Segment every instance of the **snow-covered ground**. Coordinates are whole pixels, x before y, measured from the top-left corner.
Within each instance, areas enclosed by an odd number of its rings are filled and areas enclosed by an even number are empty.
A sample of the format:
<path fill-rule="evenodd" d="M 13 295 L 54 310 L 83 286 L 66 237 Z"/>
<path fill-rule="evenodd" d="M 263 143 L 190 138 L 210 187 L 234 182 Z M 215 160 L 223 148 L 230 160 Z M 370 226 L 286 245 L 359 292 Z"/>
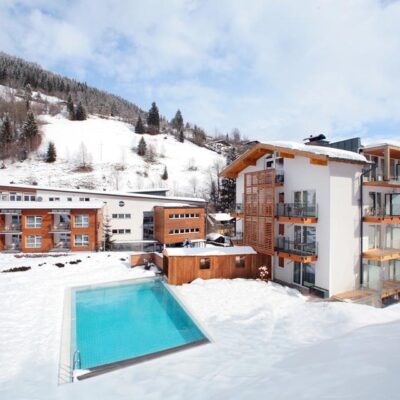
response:
<path fill-rule="evenodd" d="M 400 359 L 400 306 L 378 309 L 345 303 L 310 302 L 296 291 L 271 284 L 249 280 L 222 280 L 198 281 L 177 288 L 178 294 L 204 325 L 213 338 L 213 343 L 72 384 L 57 386 L 59 351 L 65 287 L 152 275 L 140 268 L 128 269 L 128 253 L 82 253 L 56 258 L 26 258 L 16 259 L 10 255 L 1 255 L 0 270 L 18 266 L 32 266 L 31 271 L 0 274 L 0 399 L 52 399 L 178 399 L 275 399 L 398 399 L 398 366 Z M 82 259 L 79 265 L 66 264 L 64 268 L 57 268 L 54 263 Z"/>
<path fill-rule="evenodd" d="M 71 121 L 67 119 L 65 110 L 55 116 L 41 115 L 43 135 L 42 146 L 23 163 L 6 161 L 6 169 L 0 169 L 0 182 L 29 183 L 37 182 L 42 185 L 58 187 L 81 187 L 114 190 L 145 189 L 159 187 L 166 187 L 170 189 L 170 195 L 204 197 L 210 189 L 211 175 L 215 180 L 218 170 L 225 165 L 226 161 L 224 157 L 211 150 L 197 146 L 187 140 L 183 143 L 178 142 L 172 135 L 161 134 L 156 136 L 135 134 L 134 127 L 115 118 L 106 118 L 90 115 L 86 121 Z M 135 150 L 141 137 L 145 139 L 148 148 L 152 146 L 156 154 L 156 160 L 152 163 L 146 162 L 143 157 L 138 156 Z M 43 161 L 50 140 L 56 144 L 57 161 L 50 165 Z M 93 172 L 73 172 L 81 161 L 83 152 L 87 161 L 92 161 Z M 0 85 L 0 97 L 7 98 L 17 91 Z M 54 97 L 41 94 L 41 99 L 53 104 L 62 100 Z M 166 166 L 168 173 L 168 180 L 160 179 Z M 38 94 L 33 91 L 33 102 Z M 214 168 L 217 163 L 220 168 Z"/>

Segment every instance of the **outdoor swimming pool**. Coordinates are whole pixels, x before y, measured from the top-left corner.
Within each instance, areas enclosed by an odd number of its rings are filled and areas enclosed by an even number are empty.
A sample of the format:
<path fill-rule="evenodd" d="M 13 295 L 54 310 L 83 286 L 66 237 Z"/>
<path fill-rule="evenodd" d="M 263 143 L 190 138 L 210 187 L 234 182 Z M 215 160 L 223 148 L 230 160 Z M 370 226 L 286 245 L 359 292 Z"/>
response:
<path fill-rule="evenodd" d="M 205 335 L 179 303 L 172 292 L 160 278 L 107 286 L 102 286 L 80 289 L 73 289 L 71 315 L 72 319 L 71 330 L 71 357 L 73 369 L 87 369 L 92 370 L 114 366 L 118 367 L 118 362 L 141 360 L 165 353 L 209 341 Z"/>

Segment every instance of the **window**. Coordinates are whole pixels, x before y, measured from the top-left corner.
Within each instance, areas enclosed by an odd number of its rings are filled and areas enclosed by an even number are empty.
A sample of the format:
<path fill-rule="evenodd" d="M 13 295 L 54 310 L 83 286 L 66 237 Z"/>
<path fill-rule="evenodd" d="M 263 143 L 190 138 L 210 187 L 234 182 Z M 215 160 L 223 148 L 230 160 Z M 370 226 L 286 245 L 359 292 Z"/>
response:
<path fill-rule="evenodd" d="M 131 214 L 112 214 L 112 218 L 115 219 L 129 219 L 131 218 Z"/>
<path fill-rule="evenodd" d="M 24 195 L 24 201 L 34 201 L 36 200 L 36 196 L 35 195 L 25 194 Z"/>
<path fill-rule="evenodd" d="M 131 229 L 113 229 L 112 232 L 114 234 L 129 234 L 131 233 Z"/>
<path fill-rule="evenodd" d="M 200 261 L 200 269 L 210 269 L 211 262 L 210 258 L 201 258 Z"/>
<path fill-rule="evenodd" d="M 245 263 L 246 257 L 244 256 L 236 256 L 235 259 L 235 267 L 240 268 L 245 268 Z"/>
<path fill-rule="evenodd" d="M 90 199 L 89 197 L 83 197 L 79 198 L 79 201 L 83 201 L 87 202 L 91 200 Z"/>
<path fill-rule="evenodd" d="M 72 201 L 72 197 L 68 197 L 67 200 L 67 201 L 71 202 Z"/>
<path fill-rule="evenodd" d="M 6 192 L 0 192 L 0 200 L 3 201 L 7 201 L 9 198 L 9 194 Z"/>
<path fill-rule="evenodd" d="M 89 227 L 89 215 L 85 215 L 81 214 L 83 215 L 75 215 L 74 218 L 74 226 L 77 227 Z"/>
<path fill-rule="evenodd" d="M 282 268 L 284 268 L 285 264 L 284 259 L 285 258 L 279 257 L 278 262 L 278 266 Z"/>
<path fill-rule="evenodd" d="M 125 204 L 125 202 L 123 201 L 119 201 L 118 205 L 121 207 L 123 207 Z"/>
<path fill-rule="evenodd" d="M 49 201 L 60 201 L 60 197 L 49 197 Z"/>
<path fill-rule="evenodd" d="M 26 216 L 26 228 L 41 228 L 42 226 L 42 216 Z"/>
<path fill-rule="evenodd" d="M 41 248 L 42 246 L 42 236 L 36 235 L 28 235 L 26 238 L 26 247 L 29 248 Z"/>
<path fill-rule="evenodd" d="M 284 235 L 284 224 L 279 224 L 278 230 L 278 234 L 280 235 Z"/>
<path fill-rule="evenodd" d="M 306 263 L 294 262 L 293 281 L 295 283 L 303 286 L 310 287 L 314 285 L 315 283 L 315 264 Z"/>
<path fill-rule="evenodd" d="M 81 235 L 75 235 L 74 239 L 74 243 L 76 247 L 88 247 L 89 245 L 89 235 L 85 234 Z"/>
<path fill-rule="evenodd" d="M 143 239 L 146 240 L 152 240 L 154 237 L 154 215 L 152 211 L 147 211 L 149 212 L 143 212 Z"/>
<path fill-rule="evenodd" d="M 22 201 L 22 193 L 16 192 L 10 192 L 10 201 Z"/>

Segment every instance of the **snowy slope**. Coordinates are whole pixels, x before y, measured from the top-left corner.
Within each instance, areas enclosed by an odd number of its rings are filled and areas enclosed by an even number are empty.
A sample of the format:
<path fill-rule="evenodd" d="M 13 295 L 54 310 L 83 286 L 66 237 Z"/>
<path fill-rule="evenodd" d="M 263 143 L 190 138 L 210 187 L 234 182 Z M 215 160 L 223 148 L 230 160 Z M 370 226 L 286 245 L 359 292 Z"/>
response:
<path fill-rule="evenodd" d="M 142 189 L 157 187 L 169 187 L 171 195 L 204 196 L 210 185 L 210 173 L 215 179 L 216 173 L 212 167 L 215 162 L 225 165 L 225 158 L 210 150 L 199 147 L 188 141 L 180 143 L 172 135 L 159 135 L 155 136 L 135 134 L 133 126 L 115 119 L 108 119 L 92 116 L 85 121 L 71 121 L 60 114 L 54 117 L 48 115 L 42 116 L 44 139 L 39 151 L 23 163 L 6 164 L 7 168 L 0 171 L 1 181 L 20 183 L 36 182 L 49 186 L 78 186 L 90 188 L 103 188 L 115 190 Z M 148 163 L 133 150 L 143 135 L 148 146 L 152 145 L 157 153 L 156 163 Z M 73 172 L 82 154 L 82 144 L 84 145 L 95 169 L 88 173 Z M 54 164 L 46 164 L 43 160 L 49 141 L 54 141 L 58 157 Z M 166 182 L 160 179 L 166 165 L 169 177 Z"/>
<path fill-rule="evenodd" d="M 92 283 L 140 277 L 151 273 L 140 268 L 130 269 L 126 260 L 128 254 L 113 253 L 83 254 L 55 258 L 17 259 L 10 255 L 0 257 L 0 270 L 19 265 L 29 265 L 33 268 L 27 272 L 0 273 L 0 399 L 24 399 L 50 400 L 65 399 L 106 400 L 110 399 L 173 400 L 188 399 L 194 400 L 317 399 L 398 399 L 398 366 L 400 359 L 400 305 L 379 309 L 344 303 L 310 302 L 296 291 L 273 284 L 250 280 L 197 280 L 191 284 L 175 288 L 179 295 L 194 313 L 213 339 L 212 343 L 76 383 L 57 386 L 59 353 L 64 294 L 67 287 Z M 84 261 L 78 265 L 66 264 L 64 268 L 58 268 L 53 264 L 78 258 Z"/>

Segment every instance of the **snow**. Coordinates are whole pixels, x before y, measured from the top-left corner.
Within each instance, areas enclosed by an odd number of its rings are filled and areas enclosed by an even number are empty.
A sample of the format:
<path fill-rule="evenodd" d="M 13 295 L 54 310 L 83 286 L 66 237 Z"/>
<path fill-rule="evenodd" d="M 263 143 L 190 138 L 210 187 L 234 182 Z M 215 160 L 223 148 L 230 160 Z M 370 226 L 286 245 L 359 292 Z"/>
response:
<path fill-rule="evenodd" d="M 216 221 L 222 222 L 223 221 L 230 221 L 233 219 L 235 219 L 228 213 L 210 213 L 209 216 Z"/>
<path fill-rule="evenodd" d="M 392 140 L 383 140 L 381 141 L 369 141 L 364 145 L 364 149 L 386 146 L 387 145 L 391 146 L 398 147 L 400 148 L 400 141 Z"/>
<path fill-rule="evenodd" d="M 400 304 L 380 310 L 355 304 L 324 302 L 310 302 L 296 291 L 273 284 L 250 280 L 197 280 L 190 284 L 176 287 L 175 291 L 211 335 L 212 343 L 116 371 L 80 382 L 57 386 L 58 365 L 64 293 L 67 287 L 99 283 L 153 275 L 140 267 L 128 269 L 128 253 L 83 253 L 55 258 L 15 258 L 9 254 L 0 257 L 0 269 L 24 265 L 33 266 L 28 272 L 0 273 L 0 398 L 17 400 L 28 399 L 42 400 L 73 399 L 97 400 L 120 399 L 162 400 L 273 399 L 394 399 L 398 398 L 398 366 L 400 359 Z M 58 268 L 53 264 L 82 258 L 82 263 Z"/>
<path fill-rule="evenodd" d="M 122 197 L 143 198 L 147 198 L 165 200 L 166 198 L 171 199 L 187 201 L 191 201 L 205 204 L 206 200 L 198 198 L 189 197 L 176 197 L 160 195 L 144 194 L 137 192 L 111 191 L 105 191 L 81 189 L 76 189 L 67 187 L 65 188 L 45 186 L 18 184 L 9 184 L 0 180 L 0 186 L 5 186 L 13 188 L 16 190 L 32 189 L 39 190 L 67 192 L 74 193 L 106 195 L 113 196 Z M 167 205 L 172 204 L 165 202 L 161 202 L 160 205 Z M 183 203 L 171 203 L 173 204 L 181 204 Z M 191 206 L 185 203 L 189 207 Z"/>
<path fill-rule="evenodd" d="M 59 98 L 54 96 L 46 95 L 38 91 L 32 91 L 32 102 L 42 102 L 46 101 L 49 103 L 56 104 L 62 102 L 63 102 L 63 100 Z M 19 92 L 23 93 L 22 89 L 19 91 L 15 89 L 8 87 L 9 86 L 0 85 L 0 97 L 6 99 L 10 96 L 14 95 Z M 16 97 L 16 99 L 21 101 L 24 100 L 20 97 Z"/>
<path fill-rule="evenodd" d="M 74 202 L 70 202 L 38 201 L 0 201 L 0 207 L 3 209 L 99 209 L 103 207 L 104 203 L 99 201 L 81 202 L 76 201 Z"/>
<path fill-rule="evenodd" d="M 163 187 L 170 190 L 171 196 L 192 197 L 202 197 L 209 188 L 210 176 L 216 177 L 216 172 L 212 167 L 217 161 L 221 166 L 225 165 L 224 157 L 208 149 L 200 147 L 188 141 L 180 143 L 173 136 L 162 134 L 153 136 L 135 134 L 133 125 L 116 120 L 91 116 L 85 121 L 70 121 L 60 114 L 55 116 L 42 115 L 44 139 L 38 152 L 30 156 L 29 160 L 22 163 L 6 163 L 7 168 L 0 171 L 0 179 L 10 182 L 25 183 L 36 181 L 40 185 L 66 187 L 74 187 L 103 188 L 109 190 L 130 191 Z M 152 145 L 158 154 L 157 161 L 149 164 L 132 149 L 137 146 L 141 137 L 145 139 L 148 146 Z M 93 165 L 93 172 L 74 172 L 82 152 L 82 143 L 86 149 L 87 155 Z M 42 158 L 46 152 L 49 141 L 54 141 L 57 153 L 57 161 L 51 164 L 45 163 Z M 166 165 L 169 179 L 165 181 L 160 178 Z"/>
<path fill-rule="evenodd" d="M 348 160 L 363 162 L 367 163 L 368 162 L 364 156 L 360 154 L 354 152 L 328 147 L 321 146 L 307 145 L 303 143 L 294 142 L 290 141 L 273 141 L 269 142 L 262 142 L 265 144 L 270 145 L 287 148 L 287 149 L 303 151 L 327 156 L 333 158 Z"/>
<path fill-rule="evenodd" d="M 168 248 L 165 250 L 168 256 L 217 256 L 232 255 L 236 255 L 257 254 L 253 248 L 249 246 L 244 246 L 218 247 L 210 245 L 206 245 L 208 246 L 200 248 L 198 247 L 188 248 L 184 247 L 176 248 Z"/>

